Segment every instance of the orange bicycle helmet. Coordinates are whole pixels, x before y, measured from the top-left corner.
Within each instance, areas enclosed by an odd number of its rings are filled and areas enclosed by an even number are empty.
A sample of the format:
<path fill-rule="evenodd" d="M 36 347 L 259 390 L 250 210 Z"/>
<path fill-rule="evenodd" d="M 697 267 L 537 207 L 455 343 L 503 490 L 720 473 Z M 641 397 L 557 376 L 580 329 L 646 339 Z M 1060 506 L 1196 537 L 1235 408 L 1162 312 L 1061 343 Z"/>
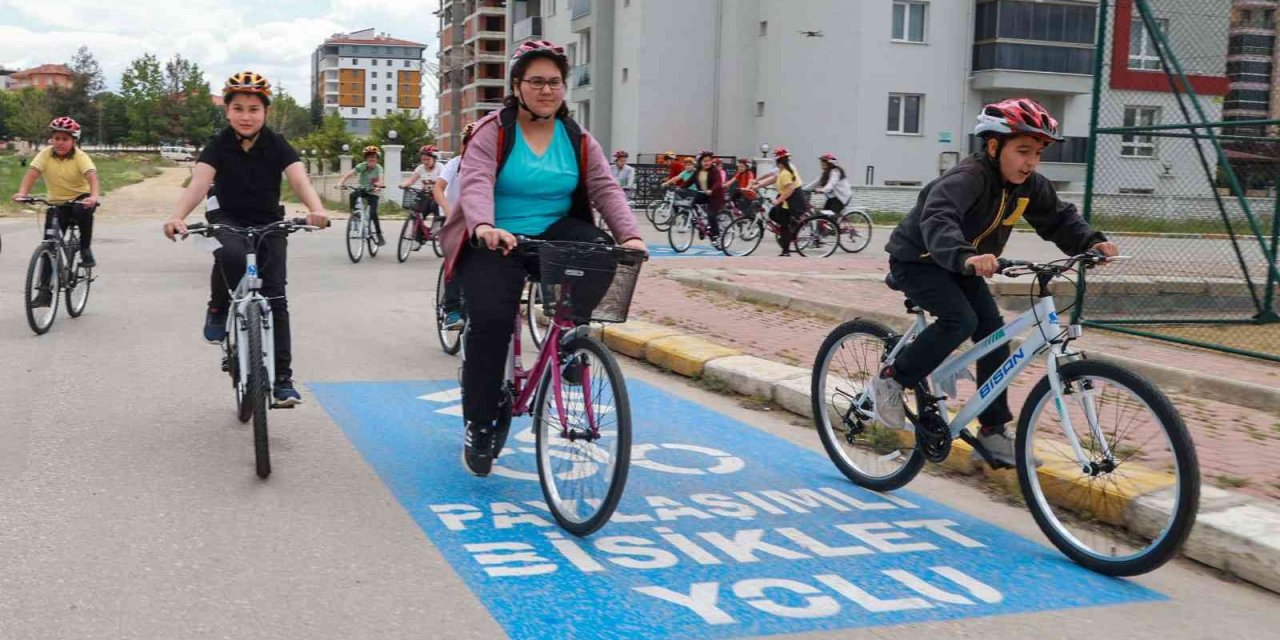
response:
<path fill-rule="evenodd" d="M 231 97 L 235 94 L 248 94 L 260 96 L 266 106 L 270 105 L 272 92 L 270 83 L 266 78 L 252 71 L 242 71 L 231 76 L 225 81 L 222 93 L 225 102 L 229 102 Z"/>

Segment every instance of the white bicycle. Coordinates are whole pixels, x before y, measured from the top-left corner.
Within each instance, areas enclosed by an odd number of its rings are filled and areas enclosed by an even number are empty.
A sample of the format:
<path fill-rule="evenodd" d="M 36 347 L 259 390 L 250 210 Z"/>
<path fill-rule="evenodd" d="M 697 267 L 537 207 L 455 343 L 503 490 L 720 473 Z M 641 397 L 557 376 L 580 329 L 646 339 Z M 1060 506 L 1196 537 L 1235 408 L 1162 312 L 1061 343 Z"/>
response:
<path fill-rule="evenodd" d="M 357 196 L 347 223 L 346 236 L 346 245 L 348 256 L 353 263 L 359 263 L 363 257 L 366 247 L 371 258 L 376 256 L 379 250 L 377 239 L 372 231 L 370 214 L 367 203 L 367 197 L 376 195 L 373 189 L 362 187 L 349 187 L 343 186 L 342 190 L 353 190 Z"/>
<path fill-rule="evenodd" d="M 1045 375 L 1029 392 L 1017 422 L 1016 465 L 1021 492 L 1040 529 L 1060 551 L 1087 568 L 1111 576 L 1144 574 L 1164 564 L 1181 548 L 1196 518 L 1200 484 L 1197 456 L 1189 434 L 1178 412 L 1158 388 L 1136 373 L 1110 362 L 1090 360 L 1069 345 L 1083 334 L 1079 325 L 1062 326 L 1049 285 L 1057 278 L 1101 264 L 1106 259 L 1091 253 L 1047 263 L 1001 260 L 999 272 L 1007 276 L 1034 275 L 1032 308 L 968 350 L 952 356 L 903 398 L 909 423 L 893 430 L 880 425 L 869 382 L 929 325 L 923 310 L 907 299 L 906 308 L 916 318 L 904 336 L 877 322 L 859 318 L 841 325 L 825 339 L 814 364 L 811 393 L 816 426 L 830 459 L 854 483 L 880 492 L 902 487 L 918 474 L 924 462 L 945 461 L 955 438 L 962 439 L 990 464 L 994 460 L 967 428 L 1039 356 L 1043 356 Z M 1098 524 L 1122 524 L 1131 496 L 1153 486 L 1167 490 L 1172 507 L 1167 514 L 1155 513 L 1151 539 L 1116 539 L 1120 533 Z M 948 406 L 961 378 L 973 379 L 968 370 L 976 361 L 1026 333 L 1026 338 L 953 416 Z M 898 291 L 891 275 L 885 282 Z"/>
<path fill-rule="evenodd" d="M 214 236 L 219 233 L 232 233 L 245 237 L 249 244 L 245 272 L 231 294 L 232 306 L 227 318 L 227 332 L 222 344 L 222 370 L 230 375 L 235 392 L 238 419 L 242 422 L 253 420 L 254 445 L 257 476 L 264 479 L 271 473 L 268 439 L 267 408 L 293 408 L 271 406 L 269 400 L 275 375 L 274 338 L 271 307 L 268 299 L 261 293 L 262 281 L 258 274 L 257 251 L 259 243 L 268 236 L 321 229 L 307 224 L 305 218 L 285 220 L 258 227 L 237 227 L 221 224 L 194 223 L 188 226 L 188 234 Z"/>

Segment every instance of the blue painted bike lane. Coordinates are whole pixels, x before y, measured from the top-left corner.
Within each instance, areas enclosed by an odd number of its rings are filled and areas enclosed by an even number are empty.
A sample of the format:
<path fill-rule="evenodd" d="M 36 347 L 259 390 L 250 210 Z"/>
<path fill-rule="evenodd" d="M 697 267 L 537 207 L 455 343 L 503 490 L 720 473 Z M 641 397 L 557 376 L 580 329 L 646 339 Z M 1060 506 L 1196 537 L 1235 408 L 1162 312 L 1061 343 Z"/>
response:
<path fill-rule="evenodd" d="M 481 480 L 465 472 L 459 461 L 463 434 L 456 381 L 312 384 L 316 397 L 400 503 L 512 638 L 724 638 L 876 626 L 1160 600 L 1165 597 L 1132 582 L 1103 577 L 1078 567 L 1054 551 L 906 490 L 882 495 L 851 485 L 824 456 L 632 379 L 633 460 L 625 495 L 612 521 L 590 538 L 578 539 L 559 530 L 547 510 L 538 484 L 528 419 L 518 420 L 494 474 Z"/>

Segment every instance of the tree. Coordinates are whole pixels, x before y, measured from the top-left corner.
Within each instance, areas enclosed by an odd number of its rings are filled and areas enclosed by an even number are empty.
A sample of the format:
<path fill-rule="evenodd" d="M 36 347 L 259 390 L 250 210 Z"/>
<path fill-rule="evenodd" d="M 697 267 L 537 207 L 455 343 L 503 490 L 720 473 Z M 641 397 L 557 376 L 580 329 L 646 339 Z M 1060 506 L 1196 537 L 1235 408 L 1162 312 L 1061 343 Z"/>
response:
<path fill-rule="evenodd" d="M 318 97 L 313 96 L 310 105 L 310 116 L 313 129 L 319 128 L 323 123 L 325 115 L 323 105 Z"/>
<path fill-rule="evenodd" d="M 325 116 L 321 126 L 309 135 L 291 141 L 294 147 L 300 151 L 313 149 L 317 151 L 319 157 L 329 161 L 344 153 L 341 148 L 345 144 L 350 147 L 358 154 L 357 143 L 353 136 L 346 131 L 345 121 L 338 114 L 330 114 Z"/>
<path fill-rule="evenodd" d="M 8 122 L 15 108 L 14 106 L 15 98 L 13 93 L 6 91 L 0 91 L 0 140 L 4 140 L 13 136 L 11 129 Z"/>
<path fill-rule="evenodd" d="M 435 143 L 435 136 L 425 119 L 402 111 L 393 113 L 383 118 L 375 119 L 370 123 L 370 136 L 362 141 L 362 145 L 371 145 L 382 146 L 386 144 L 403 144 L 406 150 L 402 155 L 402 170 L 412 169 L 418 161 L 417 150 L 423 145 Z M 397 138 L 392 140 L 388 134 L 393 130 L 397 132 Z"/>
<path fill-rule="evenodd" d="M 130 124 L 127 101 L 120 96 L 110 92 L 106 92 L 99 95 L 96 103 L 101 112 L 98 142 L 105 144 L 119 144 L 125 141 L 129 133 Z"/>
<path fill-rule="evenodd" d="M 270 128 L 290 140 L 304 137 L 310 134 L 315 128 L 311 120 L 311 112 L 299 105 L 293 97 L 285 92 L 273 97 L 268 115 L 267 124 Z"/>
<path fill-rule="evenodd" d="M 53 118 L 50 102 L 50 94 L 28 87 L 14 94 L 11 103 L 12 110 L 8 118 L 8 128 L 15 137 L 34 143 L 46 139 L 48 127 Z"/>
<path fill-rule="evenodd" d="M 132 61 L 124 73 L 121 81 L 122 95 L 126 103 L 130 125 L 129 140 L 134 143 L 151 145 L 159 142 L 159 118 L 160 102 L 165 96 L 165 79 L 158 60 L 154 55 L 148 53 Z"/>
<path fill-rule="evenodd" d="M 99 64 L 86 46 L 81 46 L 73 57 L 70 67 L 77 81 L 82 87 L 84 92 L 92 99 L 105 90 L 105 82 Z"/>

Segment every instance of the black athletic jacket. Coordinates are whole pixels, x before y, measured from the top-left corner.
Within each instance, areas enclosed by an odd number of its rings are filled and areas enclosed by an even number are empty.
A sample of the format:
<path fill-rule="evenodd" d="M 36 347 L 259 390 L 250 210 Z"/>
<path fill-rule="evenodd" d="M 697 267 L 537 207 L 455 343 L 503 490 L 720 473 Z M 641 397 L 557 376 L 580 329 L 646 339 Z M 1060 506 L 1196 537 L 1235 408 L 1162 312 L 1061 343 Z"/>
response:
<path fill-rule="evenodd" d="M 917 204 L 891 234 L 885 249 L 891 257 L 901 261 L 935 263 L 953 272 L 963 273 L 965 260 L 975 255 L 988 254 L 1000 255 L 1017 221 L 1024 217 L 1043 239 L 1054 242 L 1065 254 L 1072 255 L 1082 253 L 1095 244 L 1106 241 L 1105 235 L 1088 226 L 1073 204 L 1061 201 L 1048 179 L 1035 172 L 1021 185 L 1008 184 L 1001 175 L 997 163 L 981 154 L 976 153 L 925 186 L 918 197 Z"/>

